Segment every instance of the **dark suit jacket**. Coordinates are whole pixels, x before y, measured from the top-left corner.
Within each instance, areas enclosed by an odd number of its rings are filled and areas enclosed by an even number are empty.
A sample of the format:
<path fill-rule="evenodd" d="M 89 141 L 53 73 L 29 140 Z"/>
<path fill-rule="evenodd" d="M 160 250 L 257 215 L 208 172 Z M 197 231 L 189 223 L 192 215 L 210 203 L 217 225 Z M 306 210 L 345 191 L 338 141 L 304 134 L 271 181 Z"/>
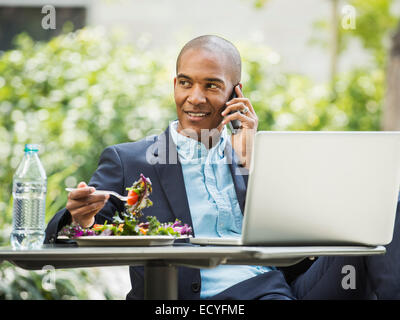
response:
<path fill-rule="evenodd" d="M 177 218 L 191 226 L 193 226 L 184 183 L 181 165 L 178 160 L 177 151 L 172 139 L 168 128 L 163 134 L 146 138 L 136 142 L 120 144 L 106 148 L 101 155 L 98 167 L 88 184 L 98 189 L 113 190 L 121 194 L 126 194 L 126 188 L 131 186 L 138 178 L 141 173 L 152 180 L 153 191 L 150 197 L 154 204 L 152 207 L 146 208 L 143 212 L 145 216 L 155 216 L 162 222 L 172 222 Z M 245 168 L 241 167 L 230 143 L 227 143 L 225 151 L 232 175 L 239 204 L 243 214 L 244 210 L 248 173 Z M 178 278 L 179 283 L 178 294 L 178 299 L 199 299 L 201 284 L 200 273 L 198 269 L 179 267 Z M 67 210 L 63 209 L 56 214 L 49 223 L 46 230 L 46 243 L 52 243 L 56 241 L 57 233 L 63 226 L 71 222 L 71 216 Z M 143 299 L 144 293 L 143 277 L 144 273 L 143 267 L 130 267 L 132 289 L 128 295 L 127 299 Z M 116 211 L 123 212 L 123 202 L 111 196 L 106 205 L 96 216 L 96 223 L 103 224 L 107 219 L 110 223 Z M 294 274 L 291 270 L 286 271 L 287 280 L 292 280 L 299 271 L 294 268 Z M 229 292 L 229 297 L 233 296 Z M 196 230 L 193 230 L 195 236 Z"/>

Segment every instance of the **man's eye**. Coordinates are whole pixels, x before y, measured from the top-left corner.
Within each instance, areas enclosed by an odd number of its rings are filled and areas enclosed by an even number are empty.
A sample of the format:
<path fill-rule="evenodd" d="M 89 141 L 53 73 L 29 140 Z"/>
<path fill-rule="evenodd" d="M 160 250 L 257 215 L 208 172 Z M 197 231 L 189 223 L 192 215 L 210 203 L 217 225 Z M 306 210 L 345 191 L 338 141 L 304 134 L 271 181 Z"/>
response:
<path fill-rule="evenodd" d="M 181 86 L 186 86 L 190 85 L 189 81 L 185 80 L 180 80 L 179 83 Z"/>
<path fill-rule="evenodd" d="M 219 87 L 215 84 L 211 83 L 207 85 L 207 86 L 212 89 L 216 89 Z"/>

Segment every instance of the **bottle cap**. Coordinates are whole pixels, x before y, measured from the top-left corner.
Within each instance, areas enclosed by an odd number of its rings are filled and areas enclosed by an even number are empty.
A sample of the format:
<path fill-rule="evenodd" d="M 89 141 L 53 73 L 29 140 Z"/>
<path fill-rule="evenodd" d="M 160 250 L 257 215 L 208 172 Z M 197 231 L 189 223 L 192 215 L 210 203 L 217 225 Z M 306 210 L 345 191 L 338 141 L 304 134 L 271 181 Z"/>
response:
<path fill-rule="evenodd" d="M 24 151 L 27 152 L 38 152 L 39 149 L 39 145 L 37 144 L 25 144 L 25 148 Z"/>

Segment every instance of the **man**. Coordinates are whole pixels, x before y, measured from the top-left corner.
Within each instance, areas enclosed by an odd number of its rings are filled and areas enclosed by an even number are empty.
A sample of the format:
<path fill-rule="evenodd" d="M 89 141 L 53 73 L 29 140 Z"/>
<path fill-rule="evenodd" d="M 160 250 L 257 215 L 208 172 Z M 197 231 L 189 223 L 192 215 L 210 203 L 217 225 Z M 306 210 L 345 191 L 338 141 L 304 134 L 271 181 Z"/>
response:
<path fill-rule="evenodd" d="M 88 186 L 82 181 L 77 189 L 69 194 L 66 208 L 57 213 L 50 222 L 46 231 L 46 242 L 54 242 L 58 231 L 65 225 L 74 221 L 85 227 L 111 220 L 116 211 L 123 212 L 123 203 L 116 198 L 102 195 L 93 195 L 95 188 L 115 191 L 123 195 L 141 173 L 150 178 L 153 185 L 152 201 L 155 205 L 144 210 L 144 214 L 155 216 L 162 222 L 173 221 L 177 218 L 193 227 L 195 236 L 240 237 L 247 181 L 247 170 L 249 166 L 253 137 L 257 129 L 258 119 L 250 101 L 241 93 L 241 62 L 239 52 L 229 41 L 216 36 L 202 36 L 189 41 L 183 48 L 178 56 L 174 84 L 174 91 L 178 120 L 172 123 L 162 135 L 106 148 L 100 158 L 99 165 Z M 321 257 L 307 270 L 279 270 L 273 267 L 243 266 L 220 266 L 216 268 L 201 270 L 179 267 L 178 299 L 215 298 L 220 299 L 315 299 L 370 298 L 376 296 L 380 298 L 400 298 L 400 277 L 398 265 L 400 261 L 399 238 L 395 230 L 393 241 L 388 247 L 385 257 Z M 132 289 L 126 298 L 143 299 L 143 267 L 130 267 Z M 348 290 L 341 285 L 343 276 L 342 267 L 352 265 L 356 271 L 356 288 Z M 240 120 L 241 126 L 236 134 L 229 136 L 225 125 L 232 120 Z M 237 97 L 230 100 L 234 89 Z"/>

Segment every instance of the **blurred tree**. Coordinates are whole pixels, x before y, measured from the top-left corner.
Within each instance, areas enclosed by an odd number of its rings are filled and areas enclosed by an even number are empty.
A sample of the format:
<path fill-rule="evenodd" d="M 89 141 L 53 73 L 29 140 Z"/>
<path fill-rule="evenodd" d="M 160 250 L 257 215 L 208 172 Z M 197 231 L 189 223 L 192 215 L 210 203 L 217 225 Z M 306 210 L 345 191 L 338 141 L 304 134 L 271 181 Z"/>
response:
<path fill-rule="evenodd" d="M 385 111 L 382 123 L 383 130 L 387 130 L 392 131 L 400 130 L 400 23 L 397 31 L 392 39 L 392 46 L 388 63 L 387 72 L 387 89 L 385 99 Z"/>
<path fill-rule="evenodd" d="M 399 17 L 393 8 L 395 4 L 400 2 L 397 0 L 347 0 L 345 6 L 354 8 L 355 18 L 355 24 L 354 28 L 348 28 L 344 27 L 343 19 L 348 18 L 344 16 L 330 20 L 334 21 L 335 27 L 331 29 L 332 22 L 325 20 L 318 20 L 313 23 L 314 29 L 313 34 L 310 40 L 310 44 L 317 44 L 324 48 L 329 48 L 329 41 L 326 39 L 331 39 L 335 36 L 328 37 L 330 33 L 337 33 L 337 52 L 339 57 L 348 50 L 350 42 L 359 41 L 365 50 L 371 55 L 373 64 L 377 67 L 383 68 L 386 64 L 390 41 L 389 40 L 391 32 L 395 30 Z M 336 10 L 343 13 L 343 2 L 336 0 L 326 0 L 332 3 L 332 11 Z M 342 5 L 336 6 L 340 3 Z"/>
<path fill-rule="evenodd" d="M 330 33 L 330 45 L 329 43 L 330 51 L 330 79 L 332 84 L 334 84 L 337 73 L 338 64 L 339 46 L 339 38 L 338 27 L 339 21 L 338 4 L 338 0 L 330 0 L 331 4 L 331 10 Z M 335 86 L 333 85 L 331 90 L 335 90 Z"/>
<path fill-rule="evenodd" d="M 343 52 L 348 48 L 348 44 L 355 39 L 359 40 L 366 51 L 370 53 L 374 62 L 378 68 L 385 68 L 390 47 L 390 39 L 391 35 L 395 30 L 400 17 L 394 10 L 394 5 L 400 1 L 397 0 L 348 0 L 348 4 L 354 7 L 356 11 L 356 29 L 345 29 L 339 26 L 341 52 Z"/>
<path fill-rule="evenodd" d="M 276 52 L 262 45 L 238 44 L 243 60 L 243 74 L 242 78 L 244 95 L 250 98 L 259 118 L 259 130 L 379 130 L 384 91 L 384 72 L 379 69 L 359 68 L 339 75 L 337 79 L 337 97 L 332 99 L 330 84 L 316 84 L 306 77 L 301 75 L 284 73 L 279 68 L 280 57 Z"/>
<path fill-rule="evenodd" d="M 337 24 L 338 38 L 338 50 L 339 56 L 347 50 L 350 43 L 355 40 L 360 42 L 365 50 L 371 57 L 366 70 L 375 69 L 377 73 L 384 69 L 387 75 L 382 78 L 382 83 L 378 85 L 385 91 L 387 86 L 387 92 L 382 97 L 378 114 L 382 115 L 378 129 L 389 130 L 398 130 L 400 127 L 400 97 L 398 93 L 400 73 L 397 62 L 399 57 L 398 52 L 398 36 L 392 36 L 392 44 L 390 40 L 391 36 L 395 31 L 400 17 L 393 8 L 395 4 L 399 4 L 399 1 L 393 0 L 350 0 L 346 3 L 354 8 L 356 15 L 356 28 L 343 28 L 340 20 Z M 314 25 L 320 30 L 327 30 L 327 23 L 323 21 L 319 21 Z M 336 76 L 332 81 L 332 86 L 336 91 L 337 81 Z M 320 39 L 319 42 L 322 43 L 325 41 Z M 339 93 L 334 92 L 335 96 Z"/>

